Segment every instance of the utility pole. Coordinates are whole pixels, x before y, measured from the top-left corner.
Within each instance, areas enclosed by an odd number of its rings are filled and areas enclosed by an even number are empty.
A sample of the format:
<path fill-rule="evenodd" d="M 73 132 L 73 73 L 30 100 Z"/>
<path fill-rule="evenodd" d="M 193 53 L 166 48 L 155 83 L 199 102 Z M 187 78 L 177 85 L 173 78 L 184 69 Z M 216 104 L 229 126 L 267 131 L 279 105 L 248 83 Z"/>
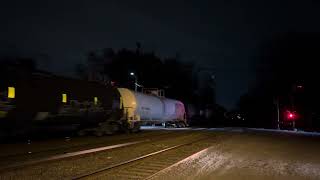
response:
<path fill-rule="evenodd" d="M 277 97 L 277 103 L 276 101 L 277 111 L 277 128 L 279 131 L 280 127 L 280 112 L 279 101 L 279 97 Z"/>
<path fill-rule="evenodd" d="M 129 74 L 135 78 L 135 84 L 134 82 L 135 86 L 135 92 L 137 92 L 137 85 L 138 87 L 137 77 L 134 72 L 132 72 Z"/>
<path fill-rule="evenodd" d="M 137 92 L 138 82 L 137 81 L 137 77 L 135 75 L 135 92 Z"/>
<path fill-rule="evenodd" d="M 280 109 L 279 100 L 279 96 L 277 96 L 274 100 L 276 106 L 277 112 L 277 129 L 280 129 Z"/>
<path fill-rule="evenodd" d="M 142 85 L 138 84 L 138 79 L 137 74 L 136 76 L 134 72 L 132 72 L 129 74 L 135 78 L 135 83 L 134 81 L 135 87 L 135 92 L 139 91 L 138 90 L 138 87 L 144 87 Z"/>

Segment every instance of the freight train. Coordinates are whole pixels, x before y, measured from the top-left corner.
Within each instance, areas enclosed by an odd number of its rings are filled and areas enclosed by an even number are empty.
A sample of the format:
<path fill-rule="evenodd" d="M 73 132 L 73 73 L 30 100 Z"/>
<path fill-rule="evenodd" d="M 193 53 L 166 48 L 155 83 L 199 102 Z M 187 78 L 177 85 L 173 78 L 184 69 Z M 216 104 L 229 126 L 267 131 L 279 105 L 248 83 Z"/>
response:
<path fill-rule="evenodd" d="M 49 73 L 38 71 L 33 72 L 15 67 L 14 69 L 6 68 L 0 69 L 0 137 L 21 135 L 41 129 L 50 129 L 69 128 L 76 131 L 81 135 L 92 133 L 98 136 L 106 134 L 112 134 L 120 130 L 134 132 L 139 131 L 141 124 L 147 122 L 169 124 L 174 124 L 179 127 L 183 127 L 187 125 L 184 104 L 179 101 L 162 97 L 140 93 L 124 88 L 118 88 L 108 85 L 96 82 L 92 82 L 57 76 Z"/>
<path fill-rule="evenodd" d="M 125 88 L 118 88 L 121 98 L 123 106 L 124 111 L 125 119 L 133 120 L 137 120 L 145 124 L 157 124 L 161 123 L 165 126 L 185 127 L 187 125 L 186 120 L 186 113 L 185 108 L 183 103 L 179 101 L 162 97 L 157 94 L 153 95 L 136 92 Z"/>

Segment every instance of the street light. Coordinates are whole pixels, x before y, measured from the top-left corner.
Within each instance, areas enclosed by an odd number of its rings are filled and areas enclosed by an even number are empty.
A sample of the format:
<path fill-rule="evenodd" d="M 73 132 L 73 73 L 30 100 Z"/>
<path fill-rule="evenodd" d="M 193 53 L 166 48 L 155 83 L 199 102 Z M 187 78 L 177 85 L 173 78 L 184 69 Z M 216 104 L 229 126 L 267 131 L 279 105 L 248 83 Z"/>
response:
<path fill-rule="evenodd" d="M 138 83 L 137 82 L 137 77 L 134 72 L 130 72 L 130 75 L 134 77 L 135 79 L 135 92 L 137 92 Z"/>

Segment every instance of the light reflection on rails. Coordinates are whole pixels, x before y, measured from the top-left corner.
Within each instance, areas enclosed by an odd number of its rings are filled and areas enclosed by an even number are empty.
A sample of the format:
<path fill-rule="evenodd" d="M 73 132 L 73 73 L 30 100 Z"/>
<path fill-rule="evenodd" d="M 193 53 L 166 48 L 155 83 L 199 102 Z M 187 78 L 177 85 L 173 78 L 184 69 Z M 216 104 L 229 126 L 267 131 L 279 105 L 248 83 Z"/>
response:
<path fill-rule="evenodd" d="M 108 172 L 109 171 L 115 170 L 119 167 L 120 171 L 116 174 L 112 174 L 114 176 L 106 179 L 146 179 L 153 176 L 153 175 L 178 161 L 191 155 L 197 153 L 191 148 L 187 148 L 183 149 L 183 147 L 187 147 L 189 145 L 203 141 L 208 139 L 208 137 L 198 139 L 191 142 L 173 146 L 168 148 L 147 154 L 133 159 L 99 169 L 77 176 L 71 179 L 83 179 L 90 178 L 93 176 Z M 145 159 L 149 159 L 148 163 L 142 163 L 135 165 L 130 166 L 123 171 L 120 169 L 124 166 L 136 163 Z M 160 159 L 159 158 L 155 161 L 152 160 L 153 157 L 160 156 L 158 155 L 162 155 Z M 178 154 L 173 150 L 180 150 Z"/>

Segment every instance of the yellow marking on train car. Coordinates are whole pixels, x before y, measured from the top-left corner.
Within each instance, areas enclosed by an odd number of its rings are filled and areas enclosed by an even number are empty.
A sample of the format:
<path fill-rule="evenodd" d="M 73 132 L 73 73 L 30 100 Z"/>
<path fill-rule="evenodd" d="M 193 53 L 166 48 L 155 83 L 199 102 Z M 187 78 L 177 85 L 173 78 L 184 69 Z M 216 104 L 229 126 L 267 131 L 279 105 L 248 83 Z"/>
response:
<path fill-rule="evenodd" d="M 13 87 L 8 87 L 8 98 L 12 98 L 11 99 L 15 98 L 15 88 Z"/>
<path fill-rule="evenodd" d="M 120 109 L 123 109 L 123 100 L 121 96 L 120 99 Z"/>
<path fill-rule="evenodd" d="M 62 101 L 63 103 L 67 103 L 67 94 L 63 93 L 65 94 L 62 94 Z"/>
<path fill-rule="evenodd" d="M 98 97 L 94 97 L 94 105 L 97 105 L 98 103 Z"/>
<path fill-rule="evenodd" d="M 129 90 L 130 89 L 122 88 L 118 88 L 118 90 L 122 98 L 122 101 L 123 105 L 125 112 L 124 110 L 124 115 L 125 115 L 127 119 L 134 119 L 135 112 L 137 109 L 137 104 L 136 97 L 134 92 Z"/>

